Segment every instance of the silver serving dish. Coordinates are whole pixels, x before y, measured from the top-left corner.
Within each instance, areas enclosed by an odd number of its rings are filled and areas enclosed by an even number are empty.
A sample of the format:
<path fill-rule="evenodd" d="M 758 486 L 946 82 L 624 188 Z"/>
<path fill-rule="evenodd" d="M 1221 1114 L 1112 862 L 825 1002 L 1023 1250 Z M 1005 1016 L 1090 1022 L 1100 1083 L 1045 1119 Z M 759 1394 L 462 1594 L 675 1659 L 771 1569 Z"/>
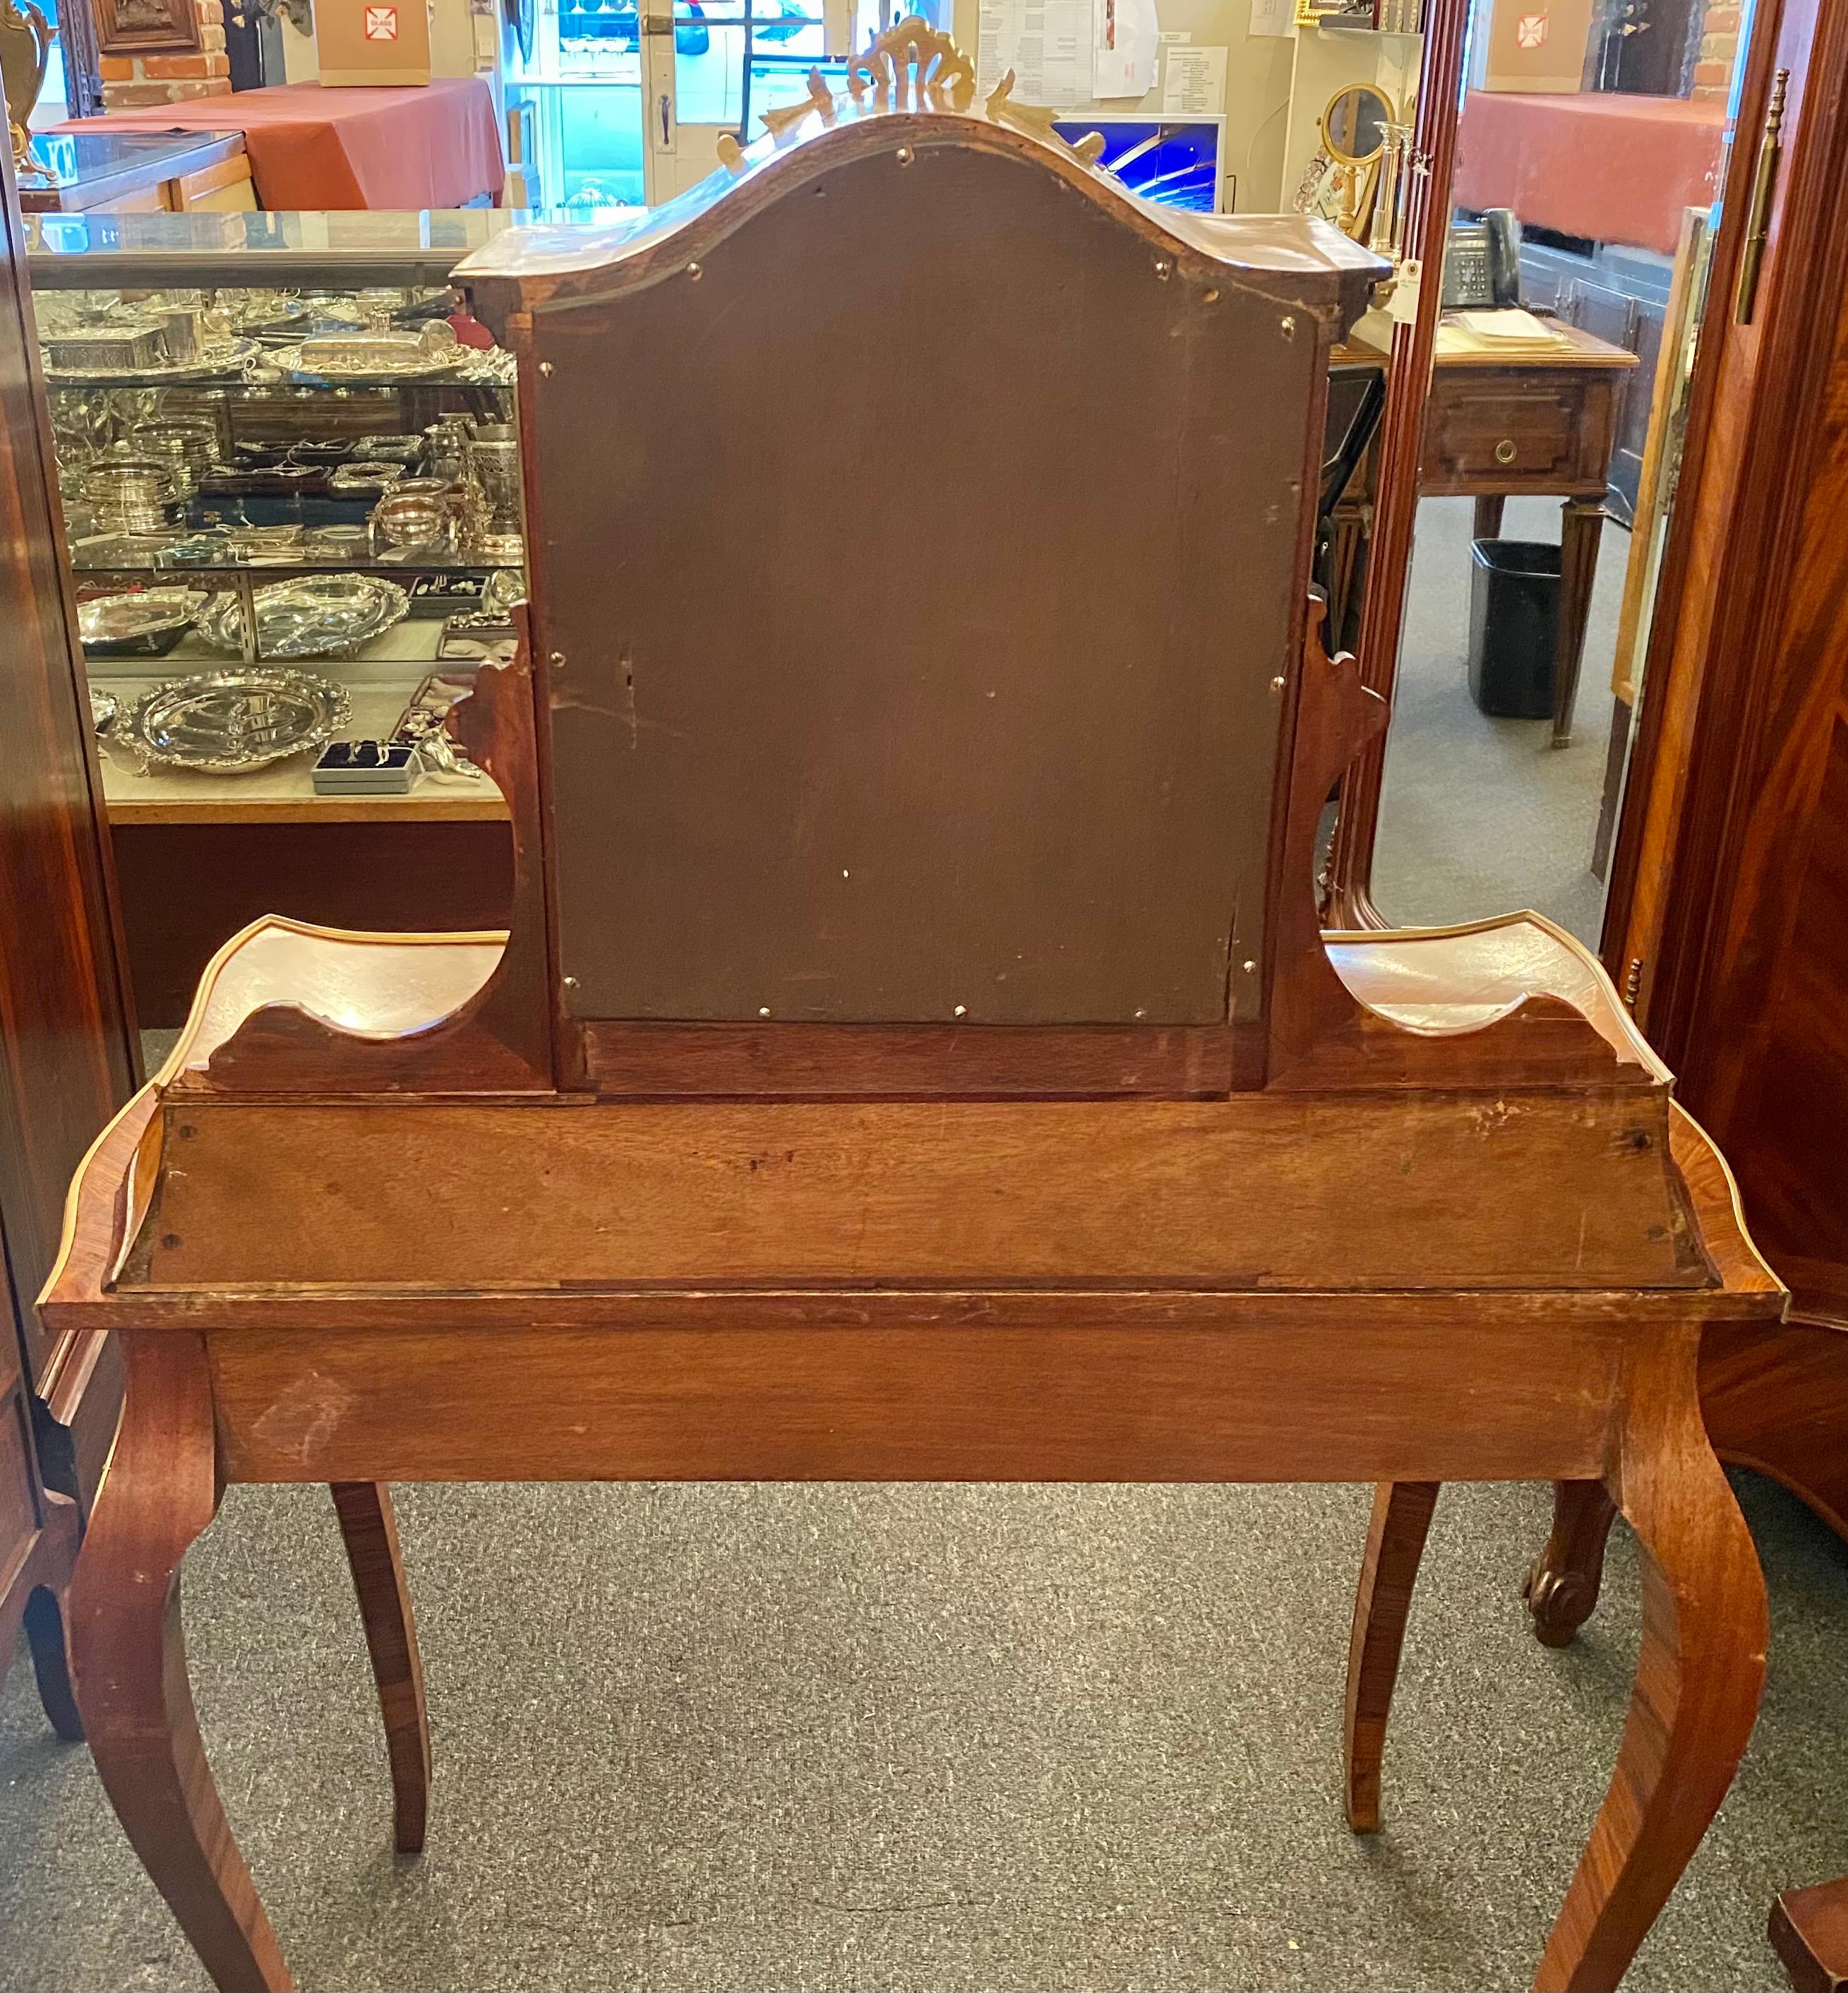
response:
<path fill-rule="evenodd" d="M 79 635 L 85 651 L 101 655 L 162 655 L 195 620 L 209 598 L 204 591 L 180 588 L 157 588 L 101 597 L 80 603 L 78 610 Z"/>
<path fill-rule="evenodd" d="M 401 620 L 408 611 L 408 591 L 394 583 L 371 575 L 326 574 L 300 576 L 254 591 L 258 653 L 261 658 L 295 659 L 334 657 L 350 654 Z M 217 596 L 199 620 L 199 634 L 210 644 L 230 651 L 242 649 L 242 608 L 237 593 L 228 590 Z"/>
<path fill-rule="evenodd" d="M 392 460 L 357 459 L 336 467 L 327 478 L 330 493 L 377 492 L 396 484 L 403 477 L 405 464 Z"/>
<path fill-rule="evenodd" d="M 338 524 L 305 528 L 300 545 L 303 558 L 308 560 L 347 562 L 364 561 L 370 550 L 370 535 L 364 525 Z"/>
<path fill-rule="evenodd" d="M 248 562 L 289 559 L 299 552 L 304 536 L 304 528 L 298 522 L 268 525 L 254 525 L 240 522 L 219 528 L 224 547 L 235 560 Z"/>
<path fill-rule="evenodd" d="M 418 460 L 423 455 L 424 439 L 421 436 L 397 433 L 362 436 L 354 439 L 355 454 L 360 459 L 388 461 L 406 466 Z"/>
<path fill-rule="evenodd" d="M 114 694 L 91 687 L 87 695 L 93 730 L 99 737 L 108 733 L 117 718 L 120 708 L 120 702 Z"/>
<path fill-rule="evenodd" d="M 317 674 L 251 666 L 162 683 L 142 696 L 117 730 L 144 767 L 167 764 L 205 771 L 242 773 L 323 745 L 344 730 L 350 717 L 350 701 L 344 686 Z"/>
<path fill-rule="evenodd" d="M 303 340 L 287 361 L 297 378 L 412 378 L 452 370 L 463 356 L 452 327 L 439 320 L 426 326 L 420 333 L 372 330 L 315 336 Z"/>
<path fill-rule="evenodd" d="M 215 306 L 234 331 L 252 331 L 281 326 L 303 316 L 307 308 L 299 296 L 277 290 L 258 289 L 248 291 L 220 291 L 215 295 Z"/>

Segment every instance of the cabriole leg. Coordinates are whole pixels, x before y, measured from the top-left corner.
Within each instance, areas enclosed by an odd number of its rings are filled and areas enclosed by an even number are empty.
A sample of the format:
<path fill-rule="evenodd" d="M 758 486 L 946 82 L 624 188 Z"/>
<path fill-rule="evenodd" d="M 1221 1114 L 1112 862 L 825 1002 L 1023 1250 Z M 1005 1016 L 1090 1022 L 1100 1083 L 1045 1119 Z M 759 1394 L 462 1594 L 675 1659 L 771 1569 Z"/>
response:
<path fill-rule="evenodd" d="M 1642 1555 L 1643 1636 L 1637 1674 L 1614 1775 L 1535 1979 L 1539 1993 L 1602 1993 L 1615 1987 L 1690 1858 L 1729 1787 L 1756 1717 L 1764 1676 L 1768 1619 L 1765 1591 L 1752 1540 L 1703 1426 L 1695 1380 L 1699 1330 L 1638 1354 L 1630 1369 L 1607 1487 L 1637 1535 Z"/>
<path fill-rule="evenodd" d="M 1346 1816 L 1355 1831 L 1375 1831 L 1380 1824 L 1381 1761 L 1412 1591 L 1440 1484 L 1432 1482 L 1378 1483 L 1355 1605 L 1348 1671 L 1344 1738 Z"/>
<path fill-rule="evenodd" d="M 420 1657 L 390 1493 L 382 1483 L 332 1483 L 331 1487 L 360 1612 L 384 1725 L 394 1792 L 395 1844 L 400 1853 L 418 1853 L 425 1844 L 431 1753 Z"/>
<path fill-rule="evenodd" d="M 135 1851 L 221 1993 L 278 1993 L 294 1984 L 232 1834 L 204 1755 L 187 1676 L 181 1622 L 179 1567 L 186 1550 L 214 1515 L 217 1500 L 210 1388 L 202 1341 L 183 1332 L 139 1332 L 125 1336 L 128 1374 L 121 1428 L 78 1562 L 70 1595 L 70 1631 L 78 1701 L 100 1777 Z"/>
<path fill-rule="evenodd" d="M 1559 1649 L 1570 1644 L 1596 1606 L 1600 1588 L 1607 1542 L 1617 1510 L 1602 1482 L 1578 1481 L 1555 1483 L 1554 1517 L 1549 1540 L 1526 1576 L 1522 1592 L 1534 1623 L 1535 1636 L 1545 1646 Z"/>

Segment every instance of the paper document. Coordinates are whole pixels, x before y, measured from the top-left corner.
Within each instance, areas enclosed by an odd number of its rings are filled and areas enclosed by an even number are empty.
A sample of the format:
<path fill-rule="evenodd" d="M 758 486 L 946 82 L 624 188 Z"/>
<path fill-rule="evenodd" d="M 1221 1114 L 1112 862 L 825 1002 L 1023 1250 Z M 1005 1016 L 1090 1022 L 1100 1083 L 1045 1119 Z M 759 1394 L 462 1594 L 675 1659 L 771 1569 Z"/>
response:
<path fill-rule="evenodd" d="M 1571 344 L 1568 337 L 1556 327 L 1519 309 L 1491 311 L 1459 311 L 1446 314 L 1437 330 L 1436 351 L 1453 354 L 1501 354 L 1512 357 L 1556 352 Z"/>
<path fill-rule="evenodd" d="M 1162 108 L 1166 113 L 1196 115 L 1217 115 L 1224 112 L 1228 52 L 1226 46 L 1172 46 L 1167 50 Z"/>
<path fill-rule="evenodd" d="M 1091 101 L 1094 0 L 981 0 L 977 56 L 979 92 L 989 93 L 1010 68 L 1015 73 L 1014 97 L 1022 103 L 1043 108 L 1067 109 Z"/>
<path fill-rule="evenodd" d="M 1455 313 L 1451 321 L 1471 338 L 1484 344 L 1556 345 L 1569 343 L 1556 328 L 1523 309 L 1516 308 L 1492 310 L 1464 310 Z"/>
<path fill-rule="evenodd" d="M 1140 98 L 1153 87 L 1161 38 L 1154 0 L 1093 0 L 1094 60 L 1091 92 L 1096 99 Z"/>
<path fill-rule="evenodd" d="M 1291 0 L 1252 0 L 1249 36 L 1255 38 L 1287 38 L 1294 29 L 1294 9 Z"/>

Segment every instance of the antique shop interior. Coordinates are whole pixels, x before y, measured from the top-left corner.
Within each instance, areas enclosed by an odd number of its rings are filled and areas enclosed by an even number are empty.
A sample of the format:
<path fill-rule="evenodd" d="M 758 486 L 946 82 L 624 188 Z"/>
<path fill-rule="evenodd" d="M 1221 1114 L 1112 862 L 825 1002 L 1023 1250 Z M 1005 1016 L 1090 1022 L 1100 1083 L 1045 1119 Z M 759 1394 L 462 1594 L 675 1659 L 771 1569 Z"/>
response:
<path fill-rule="evenodd" d="M 0 1988 L 1820 1988 L 1848 1986 L 1848 0 L 0 0 L 7 252 L 0 371 Z"/>

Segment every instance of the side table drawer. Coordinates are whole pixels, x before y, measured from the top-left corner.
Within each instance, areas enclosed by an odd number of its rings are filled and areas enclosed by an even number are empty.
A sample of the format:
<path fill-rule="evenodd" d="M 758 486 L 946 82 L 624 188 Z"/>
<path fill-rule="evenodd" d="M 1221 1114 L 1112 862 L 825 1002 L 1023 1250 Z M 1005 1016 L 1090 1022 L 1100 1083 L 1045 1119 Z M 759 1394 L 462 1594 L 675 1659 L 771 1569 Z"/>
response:
<path fill-rule="evenodd" d="M 1609 384 L 1563 371 L 1556 381 L 1536 381 L 1532 372 L 1453 368 L 1437 372 L 1427 409 L 1423 436 L 1420 487 L 1427 494 L 1544 492 L 1600 484 L 1611 447 Z"/>

